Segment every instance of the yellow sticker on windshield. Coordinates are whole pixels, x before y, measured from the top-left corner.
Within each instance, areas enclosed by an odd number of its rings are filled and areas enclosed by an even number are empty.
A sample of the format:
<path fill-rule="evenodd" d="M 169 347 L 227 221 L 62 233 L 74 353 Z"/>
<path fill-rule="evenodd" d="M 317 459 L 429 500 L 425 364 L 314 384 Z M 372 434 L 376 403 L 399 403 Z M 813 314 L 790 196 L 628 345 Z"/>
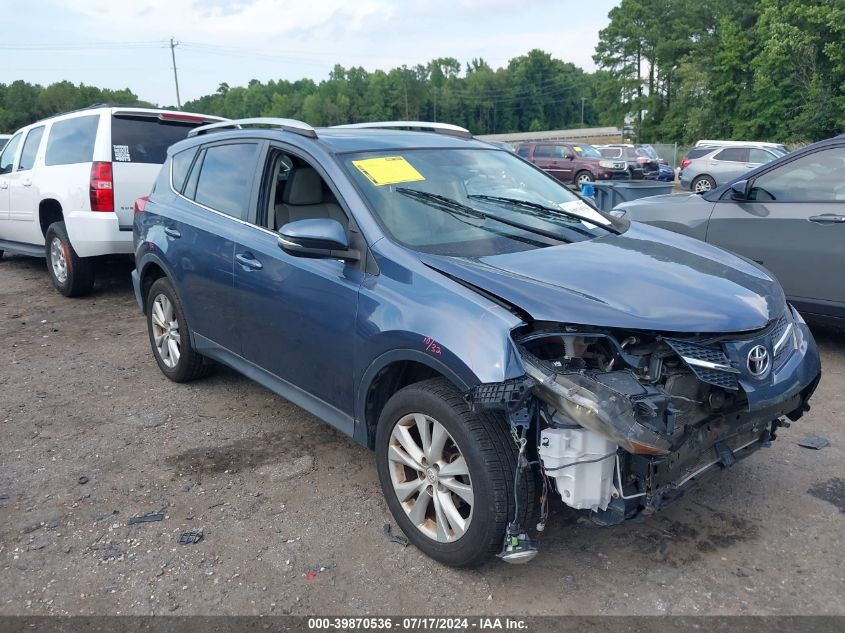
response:
<path fill-rule="evenodd" d="M 363 160 L 352 161 L 354 166 L 376 186 L 426 180 L 403 156 L 390 156 Z"/>
<path fill-rule="evenodd" d="M 583 151 L 582 147 L 578 146 L 574 146 L 574 150 L 579 153 Z"/>

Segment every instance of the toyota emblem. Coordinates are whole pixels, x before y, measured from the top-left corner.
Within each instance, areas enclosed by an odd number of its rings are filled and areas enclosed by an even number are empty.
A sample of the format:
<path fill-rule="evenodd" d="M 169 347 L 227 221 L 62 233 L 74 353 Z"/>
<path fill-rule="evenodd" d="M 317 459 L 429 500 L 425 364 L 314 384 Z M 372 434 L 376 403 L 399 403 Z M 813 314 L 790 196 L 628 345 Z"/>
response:
<path fill-rule="evenodd" d="M 750 373 L 753 377 L 758 378 L 763 376 L 768 372 L 770 364 L 770 356 L 767 348 L 762 345 L 757 345 L 749 351 L 747 359 L 747 366 Z"/>

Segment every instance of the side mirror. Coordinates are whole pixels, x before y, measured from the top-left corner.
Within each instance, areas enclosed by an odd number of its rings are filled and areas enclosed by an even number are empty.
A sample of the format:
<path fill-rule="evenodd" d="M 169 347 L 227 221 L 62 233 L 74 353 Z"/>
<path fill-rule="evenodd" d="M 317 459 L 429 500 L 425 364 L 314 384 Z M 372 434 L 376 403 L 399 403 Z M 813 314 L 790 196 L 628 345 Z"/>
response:
<path fill-rule="evenodd" d="M 572 160 L 575 158 L 575 154 L 571 152 L 567 152 L 564 154 L 564 158 L 568 160 Z"/>
<path fill-rule="evenodd" d="M 336 220 L 328 218 L 314 218 L 291 222 L 284 225 L 279 229 L 278 246 L 290 255 L 313 258 L 330 258 L 357 261 L 360 257 L 360 253 L 356 250 L 350 250 L 346 233 L 341 224 Z"/>
<path fill-rule="evenodd" d="M 738 201 L 748 200 L 750 185 L 749 181 L 745 180 L 741 180 L 731 184 L 730 188 L 731 192 L 731 199 Z"/>

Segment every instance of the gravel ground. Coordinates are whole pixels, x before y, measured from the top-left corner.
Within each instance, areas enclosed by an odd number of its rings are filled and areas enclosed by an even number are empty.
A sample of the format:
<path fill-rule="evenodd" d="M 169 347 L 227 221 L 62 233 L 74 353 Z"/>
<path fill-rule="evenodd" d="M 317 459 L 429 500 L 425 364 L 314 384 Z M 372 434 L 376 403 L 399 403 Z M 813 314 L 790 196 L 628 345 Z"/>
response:
<path fill-rule="evenodd" d="M 0 267 L 0 614 L 492 614 L 845 614 L 845 554 L 841 542 L 845 520 L 845 435 L 841 422 L 845 408 L 845 334 L 817 328 L 825 373 L 808 416 L 781 433 L 777 442 L 696 489 L 658 515 L 614 528 L 596 528 L 558 503 L 541 542 L 541 554 L 531 565 L 516 567 L 495 561 L 475 571 L 453 571 L 384 538 L 383 525 L 391 520 L 378 485 L 372 454 L 295 406 L 227 369 L 191 385 L 174 385 L 162 376 L 151 356 L 143 317 L 135 305 L 125 261 L 102 266 L 94 295 L 68 300 L 52 290 L 42 260 L 6 256 Z M 832 444 L 818 452 L 799 447 L 796 442 L 810 432 L 826 435 Z M 205 536 L 199 544 L 179 545 L 181 533 L 200 529 Z M 129 517 L 161 512 L 162 521 L 127 525 Z"/>

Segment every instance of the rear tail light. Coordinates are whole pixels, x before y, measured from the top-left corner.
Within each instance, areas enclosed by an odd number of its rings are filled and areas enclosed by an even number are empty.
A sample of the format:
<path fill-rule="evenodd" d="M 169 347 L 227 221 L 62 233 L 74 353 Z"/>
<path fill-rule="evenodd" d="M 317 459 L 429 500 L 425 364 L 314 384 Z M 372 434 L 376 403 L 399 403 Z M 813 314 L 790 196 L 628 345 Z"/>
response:
<path fill-rule="evenodd" d="M 691 164 L 691 160 L 687 159 L 683 159 L 680 166 L 682 170 L 683 169 L 687 167 Z"/>
<path fill-rule="evenodd" d="M 133 208 L 133 212 L 136 214 L 140 213 L 144 211 L 149 200 L 149 196 L 144 196 L 137 199 L 134 204 Z"/>
<path fill-rule="evenodd" d="M 114 212 L 113 172 L 111 162 L 94 162 L 91 168 L 89 192 L 90 202 L 92 211 L 105 212 Z"/>

